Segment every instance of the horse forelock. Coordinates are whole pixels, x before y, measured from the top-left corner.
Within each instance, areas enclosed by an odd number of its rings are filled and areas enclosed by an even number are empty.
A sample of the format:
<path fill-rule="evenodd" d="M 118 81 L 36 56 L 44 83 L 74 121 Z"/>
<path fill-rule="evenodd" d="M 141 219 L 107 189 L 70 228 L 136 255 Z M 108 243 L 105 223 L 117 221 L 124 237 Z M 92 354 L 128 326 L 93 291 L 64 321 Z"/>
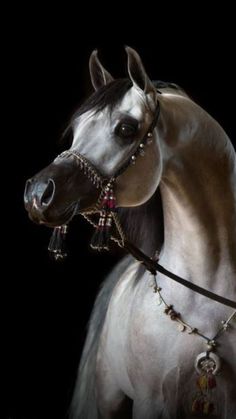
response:
<path fill-rule="evenodd" d="M 100 88 L 87 98 L 84 102 L 77 110 L 72 116 L 68 125 L 68 129 L 72 127 L 77 119 L 82 115 L 89 111 L 93 111 L 95 114 L 107 107 L 109 111 L 112 111 L 117 104 L 122 101 L 127 92 L 131 89 L 132 85 L 132 81 L 128 78 L 121 78 L 114 80 Z M 184 90 L 179 86 L 173 83 L 165 82 L 157 80 L 152 83 L 156 88 L 161 90 L 166 93 L 172 93 L 184 96 L 188 96 Z"/>
<path fill-rule="evenodd" d="M 111 112 L 116 104 L 120 102 L 129 89 L 131 88 L 132 84 L 131 80 L 127 78 L 117 79 L 102 87 L 87 98 L 83 104 L 79 108 L 72 117 L 71 121 L 72 125 L 80 116 L 89 111 L 92 110 L 96 113 L 103 110 L 106 106 Z"/>

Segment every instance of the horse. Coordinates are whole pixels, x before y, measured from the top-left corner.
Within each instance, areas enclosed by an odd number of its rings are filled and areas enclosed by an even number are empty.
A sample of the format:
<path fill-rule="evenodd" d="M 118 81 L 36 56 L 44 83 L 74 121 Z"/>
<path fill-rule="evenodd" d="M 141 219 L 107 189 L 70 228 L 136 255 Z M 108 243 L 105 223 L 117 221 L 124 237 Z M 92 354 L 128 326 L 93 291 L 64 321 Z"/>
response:
<path fill-rule="evenodd" d="M 128 78 L 114 79 L 101 63 L 96 50 L 92 52 L 89 62 L 91 80 L 95 91 L 77 111 L 69 125 L 73 132 L 72 146 L 60 155 L 47 167 L 26 182 L 24 201 L 30 217 L 35 222 L 55 228 L 53 251 L 58 258 L 64 255 L 55 240 L 65 236 L 67 223 L 77 214 L 83 214 L 96 229 L 92 246 L 99 250 L 108 249 L 112 240 L 122 247 L 129 242 L 129 254 L 124 256 L 105 281 L 98 294 L 91 317 L 72 402 L 72 419 L 121 418 L 148 419 L 165 419 L 203 417 L 234 419 L 236 415 L 235 383 L 236 379 L 236 332 L 235 328 L 236 272 L 236 157 L 234 149 L 224 129 L 181 88 L 175 84 L 153 82 L 147 74 L 139 54 L 130 47 L 126 47 Z M 185 284 L 167 278 L 166 271 L 172 279 L 181 277 Z"/>

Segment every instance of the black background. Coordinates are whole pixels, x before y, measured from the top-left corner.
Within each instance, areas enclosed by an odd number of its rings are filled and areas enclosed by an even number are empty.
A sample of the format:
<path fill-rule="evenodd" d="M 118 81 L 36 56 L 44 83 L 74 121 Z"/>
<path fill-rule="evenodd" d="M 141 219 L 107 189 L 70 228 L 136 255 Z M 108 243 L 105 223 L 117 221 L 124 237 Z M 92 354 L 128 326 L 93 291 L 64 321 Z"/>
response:
<path fill-rule="evenodd" d="M 81 219 L 74 220 L 68 237 L 70 256 L 64 264 L 57 265 L 48 259 L 47 248 L 50 231 L 29 221 L 23 206 L 23 193 L 25 180 L 47 165 L 63 148 L 58 141 L 67 121 L 75 109 L 92 90 L 89 78 L 88 65 L 89 55 L 94 48 L 98 48 L 101 61 L 115 77 L 122 77 L 127 74 L 124 48 L 126 44 L 137 49 L 151 78 L 175 82 L 184 88 L 198 103 L 218 120 L 234 142 L 236 138 L 234 122 L 235 118 L 232 98 L 235 94 L 234 29 L 231 25 L 231 10 L 213 9 L 209 15 L 200 3 L 191 3 L 191 9 L 175 11 L 170 7 L 165 10 L 141 10 L 139 18 L 128 14 L 120 5 L 118 14 L 116 5 L 109 6 L 115 10 L 93 10 L 79 11 L 70 7 L 51 10 L 25 7 L 11 13 L 5 35 L 8 41 L 6 46 L 8 70 L 6 85 L 8 91 L 7 114 L 9 121 L 5 143 L 7 151 L 2 156 L 3 162 L 7 164 L 2 183 L 6 188 L 3 223 L 7 230 L 6 253 L 3 260 L 5 271 L 2 277 L 3 337 L 3 367 L 6 372 L 3 376 L 4 398 L 3 417 L 17 419 L 66 418 L 74 384 L 80 354 L 85 336 L 85 329 L 99 284 L 121 254 L 97 255 L 89 250 L 88 242 L 92 229 Z"/>

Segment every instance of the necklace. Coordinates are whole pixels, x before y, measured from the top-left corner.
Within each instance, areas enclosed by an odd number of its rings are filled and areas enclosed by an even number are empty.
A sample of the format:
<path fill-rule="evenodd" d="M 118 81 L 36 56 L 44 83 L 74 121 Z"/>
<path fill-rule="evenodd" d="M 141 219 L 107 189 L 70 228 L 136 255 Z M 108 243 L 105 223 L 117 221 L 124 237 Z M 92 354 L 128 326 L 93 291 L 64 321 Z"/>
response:
<path fill-rule="evenodd" d="M 206 341 L 206 351 L 199 354 L 196 358 L 194 366 L 197 373 L 197 377 L 196 381 L 197 389 L 194 394 L 191 404 L 191 410 L 193 414 L 207 416 L 216 414 L 217 408 L 214 398 L 214 391 L 216 387 L 216 376 L 219 372 L 221 367 L 221 361 L 219 355 L 216 354 L 217 340 L 221 335 L 229 329 L 230 323 L 236 315 L 236 310 L 233 311 L 227 320 L 222 320 L 219 329 L 213 338 L 210 338 L 202 333 L 195 327 L 192 326 L 182 319 L 181 314 L 175 311 L 173 305 L 169 305 L 162 296 L 161 289 L 158 284 L 156 275 L 152 275 L 152 280 L 150 286 L 158 296 L 158 305 L 164 304 L 164 313 L 173 321 L 177 321 L 179 331 L 200 336 L 200 337 Z"/>
<path fill-rule="evenodd" d="M 191 404 L 191 410 L 193 414 L 208 416 L 216 413 L 217 407 L 214 398 L 214 390 L 216 387 L 216 375 L 219 373 L 221 365 L 220 357 L 215 353 L 217 345 L 217 339 L 230 328 L 230 323 L 236 315 L 236 310 L 233 311 L 227 320 L 222 320 L 221 324 L 217 332 L 213 338 L 210 338 L 202 333 L 195 327 L 192 326 L 182 319 L 181 314 L 175 311 L 173 305 L 166 302 L 162 295 L 161 289 L 158 284 L 156 275 L 152 275 L 152 279 L 150 285 L 154 293 L 158 295 L 158 305 L 164 304 L 164 313 L 172 320 L 178 323 L 178 327 L 179 331 L 199 336 L 206 341 L 206 351 L 201 353 L 197 356 L 194 364 L 197 375 L 197 381 L 196 379 L 197 389 L 193 396 Z"/>

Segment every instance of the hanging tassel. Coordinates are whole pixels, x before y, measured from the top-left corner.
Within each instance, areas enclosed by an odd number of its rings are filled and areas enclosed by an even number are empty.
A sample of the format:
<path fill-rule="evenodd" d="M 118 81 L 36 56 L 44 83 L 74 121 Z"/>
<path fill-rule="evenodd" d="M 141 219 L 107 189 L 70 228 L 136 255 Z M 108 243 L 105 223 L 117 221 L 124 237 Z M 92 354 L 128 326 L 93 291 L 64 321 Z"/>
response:
<path fill-rule="evenodd" d="M 105 189 L 105 194 L 101 204 L 102 208 L 100 212 L 100 216 L 99 221 L 94 234 L 91 240 L 90 246 L 94 249 L 101 251 L 104 250 L 109 250 L 109 244 L 111 236 L 112 224 L 112 214 L 116 209 L 116 204 L 112 186 L 109 182 Z"/>
<path fill-rule="evenodd" d="M 214 375 L 213 375 L 211 371 L 203 371 L 198 377 L 196 382 L 198 389 L 194 397 L 192 404 L 192 413 L 197 416 L 210 416 L 216 414 L 216 406 L 214 400 L 213 390 L 216 386 L 216 379 Z"/>
<path fill-rule="evenodd" d="M 67 225 L 61 225 L 63 226 L 55 227 L 54 229 L 49 243 L 48 250 L 53 258 L 57 261 L 59 260 L 63 260 L 67 255 L 65 244 L 65 240 L 67 231 Z"/>

